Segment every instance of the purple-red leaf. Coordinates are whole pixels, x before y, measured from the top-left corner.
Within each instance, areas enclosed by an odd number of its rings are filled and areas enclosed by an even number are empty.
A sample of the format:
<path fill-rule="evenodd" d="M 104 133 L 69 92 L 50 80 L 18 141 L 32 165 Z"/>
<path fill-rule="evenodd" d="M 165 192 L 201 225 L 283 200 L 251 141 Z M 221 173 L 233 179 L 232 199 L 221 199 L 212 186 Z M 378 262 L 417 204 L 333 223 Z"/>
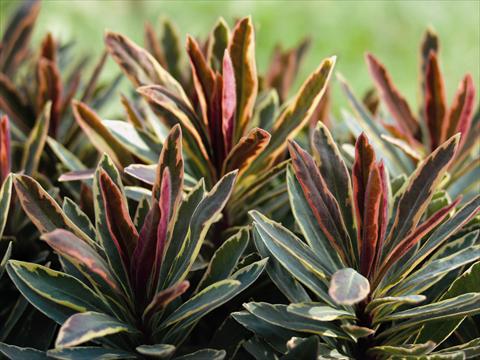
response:
<path fill-rule="evenodd" d="M 9 119 L 5 114 L 0 121 L 0 186 L 10 172 L 11 168 L 11 161 L 10 142 L 10 138 Z"/>
<path fill-rule="evenodd" d="M 188 281 L 185 280 L 168 288 L 157 293 L 145 310 L 143 316 L 144 319 L 149 319 L 156 312 L 160 311 L 166 307 L 169 303 L 186 292 L 190 285 Z"/>
<path fill-rule="evenodd" d="M 436 149 L 442 142 L 442 139 L 446 138 L 446 135 L 448 124 L 446 120 L 446 100 L 443 76 L 440 70 L 437 54 L 434 52 L 430 52 L 426 69 L 425 78 L 425 104 L 424 115 L 430 139 L 430 146 L 432 151 Z"/>
<path fill-rule="evenodd" d="M 270 134 L 265 130 L 258 128 L 253 128 L 246 136 L 242 137 L 229 154 L 223 166 L 223 175 L 234 170 L 239 169 L 240 173 L 245 170 L 266 147 L 270 140 Z"/>
<path fill-rule="evenodd" d="M 110 235 L 123 261 L 126 268 L 129 268 L 132 255 L 138 240 L 138 233 L 130 217 L 125 199 L 120 190 L 104 169 L 100 169 L 100 187 L 101 193 L 105 207 L 105 213 L 107 225 Z"/>
<path fill-rule="evenodd" d="M 382 274 L 386 271 L 414 246 L 428 233 L 444 220 L 449 213 L 461 202 L 461 198 L 457 198 L 455 201 L 439 210 L 421 224 L 408 236 L 398 243 L 396 247 L 390 252 L 384 260 L 384 264 L 382 266 Z"/>
<path fill-rule="evenodd" d="M 357 227 L 358 250 L 360 254 L 363 247 L 362 242 L 362 237 L 364 224 L 363 217 L 365 213 L 366 197 L 366 191 L 370 174 L 375 166 L 375 153 L 373 148 L 369 143 L 366 136 L 363 132 L 357 139 L 355 147 L 355 159 L 352 171 L 353 193 L 354 204 Z"/>
<path fill-rule="evenodd" d="M 144 299 L 148 292 L 148 288 L 156 289 L 156 285 L 167 241 L 167 234 L 170 211 L 171 183 L 169 169 L 165 167 L 162 178 L 159 202 L 154 198 L 152 207 L 148 213 L 139 235 L 138 242 L 133 254 L 131 265 L 131 277 L 135 285 L 137 296 Z"/>
<path fill-rule="evenodd" d="M 300 184 L 311 209 L 321 229 L 331 244 L 338 252 L 344 262 L 349 263 L 353 256 L 353 250 L 351 247 L 351 241 L 347 232 L 345 226 L 338 203 L 328 188 L 315 163 L 312 157 L 297 144 L 294 142 L 289 142 L 289 148 L 296 177 Z"/>
<path fill-rule="evenodd" d="M 468 135 L 471 126 L 474 113 L 475 99 L 475 94 L 476 92 L 471 74 L 467 74 L 460 84 L 454 98 L 452 105 L 448 114 L 448 127 L 445 138 L 451 137 L 458 132 L 462 133 L 460 149 Z"/>
<path fill-rule="evenodd" d="M 184 171 L 184 162 L 182 154 L 182 131 L 180 125 L 175 125 L 170 131 L 163 144 L 163 147 L 159 159 L 156 172 L 156 179 L 152 190 L 153 197 L 159 200 L 161 195 L 163 177 L 164 175 L 164 171 L 168 166 L 169 172 L 169 179 L 171 183 L 170 215 L 174 216 L 182 199 L 183 193 Z"/>
<path fill-rule="evenodd" d="M 411 138 L 415 138 L 419 132 L 419 125 L 403 95 L 400 94 L 400 93 L 393 83 L 385 67 L 371 54 L 367 54 L 366 59 L 370 73 L 381 96 L 386 105 L 396 121 L 405 133 L 409 134 Z"/>

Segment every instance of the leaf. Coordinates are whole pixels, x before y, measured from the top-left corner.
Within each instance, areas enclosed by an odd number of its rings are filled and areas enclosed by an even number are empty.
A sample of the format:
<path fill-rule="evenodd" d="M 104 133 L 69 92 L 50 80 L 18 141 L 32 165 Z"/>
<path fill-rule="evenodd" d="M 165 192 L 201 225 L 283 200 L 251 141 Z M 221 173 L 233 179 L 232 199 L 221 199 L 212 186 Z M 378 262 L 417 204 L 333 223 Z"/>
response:
<path fill-rule="evenodd" d="M 260 238 L 272 255 L 279 261 L 281 265 L 299 281 L 311 290 L 318 296 L 327 303 L 332 303 L 326 292 L 326 271 L 316 258 L 315 254 L 302 242 L 286 229 L 280 225 L 268 219 L 256 211 L 251 211 L 250 214 L 254 221 L 254 227 L 260 236 Z"/>
<path fill-rule="evenodd" d="M 370 285 L 367 279 L 351 268 L 345 268 L 337 271 L 332 277 L 329 288 L 329 295 L 337 304 L 344 305 L 353 305 L 365 299 L 370 292 Z"/>
<path fill-rule="evenodd" d="M 180 84 L 145 50 L 134 43 L 126 37 L 120 34 L 112 32 L 106 32 L 105 37 L 105 42 L 107 50 L 136 88 L 137 86 L 156 84 L 164 86 L 175 94 L 179 95 L 183 100 L 188 102 L 188 98 L 184 92 Z"/>
<path fill-rule="evenodd" d="M 234 133 L 234 143 L 243 136 L 251 118 L 258 90 L 258 84 L 255 57 L 255 36 L 252 21 L 250 17 L 246 17 L 238 21 L 232 32 L 228 49 L 232 62 L 234 73 L 236 89 L 236 117 Z"/>
<path fill-rule="evenodd" d="M 12 17 L 8 25 L 4 30 L 2 40 L 2 48 L 0 54 L 0 72 L 7 74 L 12 73 L 28 55 L 28 47 L 33 29 L 40 10 L 40 1 L 30 1 L 22 4 Z"/>
<path fill-rule="evenodd" d="M 55 137 L 57 136 L 57 132 L 59 125 L 61 107 L 62 85 L 60 72 L 56 63 L 44 57 L 41 57 L 37 66 L 37 79 L 38 86 L 36 91 L 37 99 L 37 108 L 40 109 L 44 108 L 48 102 L 51 102 L 50 112 L 48 116 L 49 122 L 48 132 L 50 136 Z"/>
<path fill-rule="evenodd" d="M 108 265 L 103 258 L 100 257 L 94 249 L 70 232 L 62 229 L 58 229 L 46 234 L 41 237 L 49 246 L 61 256 L 66 258 L 71 263 L 88 279 L 99 293 L 108 294 L 112 290 L 118 294 L 121 293 L 115 278 L 112 274 Z"/>
<path fill-rule="evenodd" d="M 313 213 L 298 181 L 295 177 L 290 166 L 287 170 L 287 184 L 291 208 L 297 224 L 310 248 L 317 254 L 317 260 L 327 269 L 329 274 L 333 274 L 337 270 L 341 268 L 341 261 L 338 255 L 321 229 Z"/>
<path fill-rule="evenodd" d="M 189 286 L 190 286 L 189 282 L 185 280 L 166 289 L 160 291 L 156 293 L 152 300 L 145 309 L 142 317 L 145 319 L 151 318 L 155 313 L 160 311 L 164 309 L 173 301 L 179 297 L 188 290 Z"/>
<path fill-rule="evenodd" d="M 251 302 L 243 305 L 247 311 L 264 321 L 288 329 L 301 332 L 317 334 L 325 337 L 346 338 L 339 328 L 334 324 L 327 322 L 321 322 L 316 320 L 312 320 L 304 317 L 296 315 L 287 311 L 287 305 L 274 305 L 262 302 Z"/>
<path fill-rule="evenodd" d="M 11 143 L 10 134 L 10 126 L 8 117 L 5 115 L 0 118 L 0 184 L 2 184 L 7 177 L 11 170 L 11 148 L 10 141 Z"/>
<path fill-rule="evenodd" d="M 188 229 L 185 240 L 180 248 L 170 269 L 168 280 L 168 284 L 172 284 L 181 280 L 186 276 L 199 252 L 200 248 L 207 233 L 211 225 L 219 220 L 219 216 L 226 204 L 229 198 L 236 180 L 237 174 L 236 170 L 225 175 L 198 204 L 190 219 L 190 223 Z"/>
<path fill-rule="evenodd" d="M 136 347 L 137 352 L 138 352 L 143 355 L 159 359 L 167 359 L 174 354 L 175 350 L 175 346 L 174 345 L 166 344 L 155 344 L 153 345 L 141 345 Z"/>
<path fill-rule="evenodd" d="M 259 254 L 263 258 L 269 258 L 266 268 L 266 270 L 270 278 L 273 282 L 290 302 L 306 302 L 311 300 L 305 289 L 300 284 L 275 258 L 263 243 L 258 232 L 254 226 L 253 230 L 253 234 L 255 245 Z"/>
<path fill-rule="evenodd" d="M 480 292 L 480 262 L 477 262 L 471 266 L 459 277 L 453 282 L 448 290 L 442 295 L 441 299 L 447 299 L 467 293 L 474 292 Z M 453 319 L 455 320 L 433 322 L 425 325 L 421 330 L 416 341 L 420 342 L 427 337 L 435 342 L 439 345 L 450 336 L 450 335 L 461 323 L 464 319 Z"/>
<path fill-rule="evenodd" d="M 10 359 L 23 360 L 47 360 L 48 358 L 45 352 L 33 348 L 17 347 L 19 346 L 9 345 L 4 343 L 0 343 L 0 352 L 5 356 Z"/>
<path fill-rule="evenodd" d="M 329 130 L 322 122 L 318 122 L 313 133 L 312 142 L 312 150 L 315 161 L 323 178 L 331 191 L 333 196 L 337 199 L 347 230 L 350 231 L 354 228 L 353 211 L 352 206 L 353 200 L 353 192 L 349 172 L 340 151 L 337 146 Z M 350 232 L 350 237 L 353 238 L 354 233 Z"/>
<path fill-rule="evenodd" d="M 88 169 L 75 155 L 54 139 L 50 137 L 47 137 L 47 142 L 50 148 L 54 153 L 60 161 L 68 170 L 73 171 L 80 171 Z"/>
<path fill-rule="evenodd" d="M 228 279 L 214 283 L 192 297 L 175 310 L 175 311 L 162 322 L 162 327 L 165 328 L 186 319 L 189 321 L 198 313 L 203 316 L 224 302 L 224 298 L 235 292 L 237 288 L 241 285 L 240 281 Z"/>
<path fill-rule="evenodd" d="M 22 262 L 15 260 L 10 260 L 7 265 L 7 272 L 17 288 L 29 302 L 46 315 L 61 325 L 71 315 L 78 312 L 93 311 L 103 311 L 105 307 L 100 298 L 82 282 L 71 276 L 48 268 L 37 264 Z"/>
<path fill-rule="evenodd" d="M 236 266 L 247 246 L 249 241 L 249 232 L 247 228 L 243 228 L 229 238 L 217 249 L 212 257 L 207 269 L 204 274 L 199 284 L 197 289 L 202 289 L 212 284 L 217 281 L 223 280 L 229 277 Z"/>
<path fill-rule="evenodd" d="M 131 226 L 131 220 L 125 219 L 125 216 L 129 217 L 129 212 L 125 209 L 126 203 L 123 193 L 123 186 L 121 182 L 120 175 L 111 159 L 105 154 L 100 161 L 95 172 L 92 190 L 93 190 L 95 218 L 95 224 L 97 236 L 105 252 L 106 257 L 113 273 L 117 276 L 126 293 L 129 293 L 127 269 L 124 264 L 122 257 L 118 247 L 120 244 L 116 243 L 112 237 L 107 218 L 107 213 L 106 209 L 109 205 L 105 203 L 104 196 L 105 191 L 108 187 L 108 193 L 112 192 L 116 198 L 114 200 L 116 205 L 123 204 L 123 220 L 117 220 L 123 222 L 122 227 L 129 228 L 128 232 L 134 235 L 135 231 Z M 110 208 L 110 216 L 115 216 L 117 211 L 122 209 Z M 129 246 L 135 246 L 136 242 L 130 242 L 133 239 L 125 239 L 129 242 Z M 101 175 L 103 172 L 104 190 L 101 187 Z M 123 233 L 117 235 L 125 236 L 129 235 Z"/>
<path fill-rule="evenodd" d="M 293 139 L 308 121 L 321 99 L 329 82 L 335 64 L 336 58 L 332 57 L 324 60 L 316 70 L 308 78 L 297 93 L 294 99 L 275 122 L 273 129 L 271 133 L 272 137 L 267 151 L 262 154 L 262 160 L 268 156 L 269 161 L 273 160 L 285 149 L 286 141 Z"/>
<path fill-rule="evenodd" d="M 221 97 L 222 117 L 222 136 L 223 134 L 225 152 L 228 154 L 232 148 L 232 144 L 235 130 L 235 113 L 237 105 L 236 90 L 236 82 L 232 60 L 227 50 L 225 50 L 222 65 L 222 93 Z"/>
<path fill-rule="evenodd" d="M 77 122 L 94 146 L 102 153 L 107 153 L 114 161 L 118 167 L 122 168 L 134 162 L 132 157 L 129 152 L 125 149 L 124 145 L 115 138 L 95 112 L 85 104 L 77 101 L 73 101 L 73 113 Z"/>
<path fill-rule="evenodd" d="M 224 162 L 222 173 L 226 173 L 230 171 L 238 169 L 240 174 L 244 172 L 263 150 L 267 147 L 270 140 L 270 134 L 264 130 L 258 128 L 254 128 L 246 135 L 240 138 L 231 151 Z"/>
<path fill-rule="evenodd" d="M 354 251 L 340 211 L 338 203 L 329 189 L 325 181 L 321 175 L 312 157 L 297 144 L 291 141 L 289 148 L 295 175 L 301 186 L 306 199 L 316 219 L 318 224 L 334 249 L 338 252 L 343 262 L 348 262 L 348 259 L 354 259 Z"/>
<path fill-rule="evenodd" d="M 384 356 L 412 356 L 416 355 L 417 356 L 424 355 L 430 353 L 434 349 L 435 345 L 434 341 L 430 341 L 420 344 L 407 344 L 399 346 L 390 346 L 388 345 L 376 346 L 370 349 L 370 352 Z"/>
<path fill-rule="evenodd" d="M 167 231 L 171 209 L 170 207 L 171 185 L 169 168 L 165 168 L 162 179 L 159 200 L 154 199 L 152 203 L 152 207 L 143 225 L 136 245 L 132 255 L 132 259 L 130 268 L 131 276 L 134 280 L 138 298 L 142 298 L 141 294 L 149 293 L 145 289 L 145 284 L 152 284 L 156 287 L 164 254 L 167 245 Z"/>
<path fill-rule="evenodd" d="M 0 183 L 0 239 L 1 239 L 8 219 L 8 215 L 10 207 L 11 198 L 12 192 L 12 181 L 13 175 L 9 175 L 1 185 Z"/>
<path fill-rule="evenodd" d="M 402 311 L 394 313 L 378 320 L 383 322 L 404 320 L 403 322 L 399 322 L 392 328 L 382 333 L 382 337 L 387 335 L 393 332 L 397 332 L 411 326 L 417 326 L 427 322 L 439 320 L 447 320 L 467 316 L 471 316 L 480 313 L 480 293 L 464 293 L 464 294 L 448 299 Z"/>
<path fill-rule="evenodd" d="M 445 139 L 448 125 L 446 117 L 446 102 L 445 87 L 442 75 L 439 66 L 436 52 L 430 52 L 426 69 L 425 78 L 425 105 L 424 114 L 426 123 L 430 138 L 430 145 L 432 152 L 441 144 L 443 139 Z"/>
<path fill-rule="evenodd" d="M 226 357 L 226 352 L 223 350 L 206 349 L 202 349 L 192 353 L 178 357 L 175 358 L 175 360 L 222 360 Z"/>
<path fill-rule="evenodd" d="M 319 342 L 318 337 L 312 336 L 296 345 L 288 351 L 286 355 L 282 357 L 282 360 L 296 360 L 294 359 L 314 360 L 318 358 L 318 354 Z"/>
<path fill-rule="evenodd" d="M 124 121 L 112 120 L 104 120 L 102 123 L 110 132 L 122 145 L 125 148 L 131 153 L 142 160 L 148 163 L 156 163 L 158 159 L 158 154 L 155 150 L 151 148 L 142 135 L 141 130 L 139 130 L 131 124 Z"/>
<path fill-rule="evenodd" d="M 321 303 L 295 303 L 288 305 L 287 310 L 288 312 L 311 319 L 319 321 L 332 321 L 340 319 L 353 319 L 356 317 L 352 313 L 342 310 L 336 309 L 332 307 L 324 305 Z"/>
<path fill-rule="evenodd" d="M 33 175 L 37 170 L 49 130 L 51 102 L 47 102 L 41 114 L 38 118 L 34 127 L 30 133 L 27 141 L 25 144 L 21 167 L 26 175 Z"/>
<path fill-rule="evenodd" d="M 453 254 L 433 261 L 429 263 L 416 272 L 411 275 L 399 284 L 394 290 L 395 294 L 416 293 L 422 293 L 427 289 L 434 285 L 438 281 L 446 274 L 454 270 L 477 260 L 480 258 L 480 246 L 477 245 L 464 249 Z"/>
<path fill-rule="evenodd" d="M 162 151 L 159 158 L 156 173 L 156 180 L 153 185 L 152 193 L 155 198 L 159 199 L 161 191 L 162 177 L 164 173 L 164 169 L 168 167 L 170 174 L 171 187 L 170 204 L 170 217 L 175 218 L 179 206 L 182 199 L 183 192 L 184 170 L 184 162 L 182 154 L 182 131 L 180 125 L 175 125 L 170 131 L 163 144 Z"/>
<path fill-rule="evenodd" d="M 99 183 L 104 206 L 107 227 L 112 240 L 115 244 L 118 252 L 122 258 L 126 268 L 129 268 L 131 258 L 139 237 L 138 233 L 130 217 L 125 199 L 121 191 L 107 173 L 102 169 L 99 170 Z"/>
<path fill-rule="evenodd" d="M 460 149 L 465 142 L 472 124 L 474 112 L 475 94 L 476 92 L 472 76 L 468 73 L 462 81 L 459 86 L 454 97 L 450 110 L 448 111 L 447 118 L 448 127 L 444 135 L 444 140 L 458 132 L 462 133 L 462 138 L 460 144 Z"/>
<path fill-rule="evenodd" d="M 65 216 L 69 218 L 77 227 L 81 231 L 88 237 L 93 240 L 96 240 L 96 231 L 88 216 L 83 212 L 77 204 L 67 197 L 65 197 L 63 202 L 62 209 Z"/>
<path fill-rule="evenodd" d="M 416 227 L 427 207 L 448 166 L 452 160 L 456 152 L 459 139 L 458 135 L 451 138 L 440 146 L 421 163 L 410 179 L 408 186 L 400 197 L 396 211 L 395 219 L 385 243 L 391 247 L 396 245 L 410 233 Z"/>
<path fill-rule="evenodd" d="M 50 350 L 46 353 L 50 358 L 66 360 L 79 360 L 102 359 L 135 359 L 138 357 L 133 353 L 118 349 L 107 348 L 88 346 L 83 347 L 79 346 L 78 347 L 57 349 Z"/>
<path fill-rule="evenodd" d="M 373 55 L 368 53 L 366 57 L 367 64 L 371 75 L 380 94 L 387 107 L 405 134 L 414 139 L 419 133 L 420 129 L 418 121 L 414 116 L 404 96 L 398 91 L 386 69 Z"/>
<path fill-rule="evenodd" d="M 123 332 L 128 332 L 132 331 L 129 325 L 122 322 L 106 314 L 102 313 L 88 311 L 86 312 L 75 314 L 66 320 L 61 327 L 55 342 L 55 347 L 60 349 L 65 348 L 72 347 L 106 336 Z"/>

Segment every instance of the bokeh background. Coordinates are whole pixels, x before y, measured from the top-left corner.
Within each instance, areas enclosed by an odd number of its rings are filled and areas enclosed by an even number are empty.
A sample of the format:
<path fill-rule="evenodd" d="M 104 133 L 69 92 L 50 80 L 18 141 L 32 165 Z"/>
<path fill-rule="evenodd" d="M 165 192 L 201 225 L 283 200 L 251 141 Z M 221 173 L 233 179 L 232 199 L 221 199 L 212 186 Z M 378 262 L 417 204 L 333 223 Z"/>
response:
<path fill-rule="evenodd" d="M 430 1 L 339 1 L 328 0 L 292 1 L 269 1 L 265 0 L 249 1 L 203 1 L 131 0 L 44 0 L 38 24 L 34 36 L 34 41 L 39 41 L 42 34 L 48 30 L 63 41 L 76 40 L 76 50 L 99 55 L 103 47 L 103 31 L 108 29 L 124 33 L 135 41 L 143 44 L 143 28 L 146 20 L 158 25 L 160 17 L 168 17 L 176 23 L 183 40 L 187 34 L 205 37 L 221 15 L 232 26 L 236 18 L 251 14 L 256 28 L 258 70 L 264 71 L 274 45 L 280 43 L 289 48 L 308 35 L 312 38 L 312 45 L 301 70 L 299 83 L 328 55 L 337 55 L 337 69 L 352 85 L 356 93 L 360 95 L 371 86 L 364 60 L 364 52 L 370 51 L 379 57 L 391 72 L 395 82 L 410 101 L 415 101 L 418 91 L 418 75 L 419 43 L 426 28 L 430 26 L 439 33 L 441 41 L 441 60 L 446 79 L 449 100 L 465 72 L 471 72 L 478 87 L 480 80 L 480 0 Z M 0 28 L 4 28 L 9 14 L 17 4 L 19 0 L 0 0 Z M 346 102 L 335 85 L 334 96 L 336 110 Z M 113 76 L 119 71 L 110 59 L 106 76 Z"/>

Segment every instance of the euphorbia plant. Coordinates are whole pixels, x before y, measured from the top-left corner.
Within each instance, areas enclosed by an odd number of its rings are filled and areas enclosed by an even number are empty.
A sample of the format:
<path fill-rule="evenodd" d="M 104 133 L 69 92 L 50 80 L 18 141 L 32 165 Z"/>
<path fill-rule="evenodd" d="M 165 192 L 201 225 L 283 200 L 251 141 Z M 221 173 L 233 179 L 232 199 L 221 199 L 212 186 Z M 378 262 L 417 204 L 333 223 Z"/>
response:
<path fill-rule="evenodd" d="M 403 186 L 392 191 L 388 175 L 382 162 L 376 160 L 376 154 L 365 135 L 361 134 L 356 142 L 354 164 L 350 173 L 327 128 L 319 124 L 312 139 L 313 157 L 292 141 L 289 146 L 293 166 L 287 173 L 291 207 L 304 241 L 280 224 L 272 221 L 257 211 L 252 211 L 255 241 L 259 253 L 271 259 L 266 271 L 292 304 L 246 303 L 244 312 L 234 313 L 235 318 L 257 336 L 244 345 L 251 354 L 304 352 L 304 358 L 353 358 L 358 359 L 423 358 L 478 353 L 479 339 L 456 348 L 446 349 L 438 348 L 465 318 L 480 312 L 480 286 L 471 279 L 478 275 L 480 254 L 477 229 L 464 227 L 480 210 L 480 196 L 458 209 L 459 198 L 429 216 L 426 211 L 438 185 L 455 156 L 460 138 L 458 134 L 440 145 L 420 163 L 417 169 Z M 476 261 L 476 265 L 466 272 L 460 270 Z M 306 341 L 313 334 L 318 335 Z"/>
<path fill-rule="evenodd" d="M 455 92 L 451 105 L 447 105 L 445 81 L 439 65 L 439 39 L 433 31 L 427 30 L 420 48 L 420 102 L 418 106 L 419 112 L 415 112 L 395 85 L 385 66 L 374 55 L 367 53 L 366 59 L 369 70 L 380 97 L 389 113 L 380 112 L 374 115 L 369 113 L 354 97 L 351 91 L 345 83 L 342 84 L 358 116 L 352 119 L 348 116 L 348 123 L 356 135 L 363 130 L 367 131 L 377 149 L 382 149 L 390 170 L 395 173 L 411 171 L 420 162 L 450 137 L 457 133 L 461 133 L 461 138 L 456 156 L 450 165 L 443 187 L 454 197 L 463 194 L 467 200 L 476 194 L 480 180 L 479 165 L 480 113 L 475 114 L 476 91 L 473 78 L 469 73 L 464 76 Z"/>
<path fill-rule="evenodd" d="M 63 209 L 29 176 L 16 175 L 14 181 L 17 193 L 25 211 L 43 234 L 42 239 L 59 255 L 64 271 L 59 272 L 40 265 L 11 260 L 7 266 L 8 273 L 21 292 L 34 306 L 61 325 L 55 344 L 56 348 L 48 352 L 48 356 L 62 358 L 71 356 L 129 358 L 171 358 L 203 316 L 232 298 L 255 281 L 265 267 L 265 259 L 234 270 L 248 240 L 248 232 L 241 230 L 218 249 L 201 280 L 194 283 L 189 282 L 191 271 L 210 226 L 218 220 L 234 186 L 237 172 L 229 172 L 209 191 L 205 190 L 203 179 L 199 181 L 185 198 L 183 186 L 184 165 L 181 148 L 182 140 L 180 126 L 175 126 L 166 138 L 159 161 L 151 199 L 140 202 L 132 221 L 118 171 L 106 155 L 96 169 L 93 184 L 95 223 L 91 222 L 73 202 L 66 200 Z M 194 356 L 220 359 L 225 356 L 222 350 L 202 349 Z M 183 353 L 195 345 L 187 341 Z M 91 342 L 101 346 L 79 346 Z"/>
<path fill-rule="evenodd" d="M 307 79 L 291 102 L 279 107 L 278 97 L 266 96 L 261 102 L 257 95 L 259 86 L 256 68 L 254 31 L 250 18 L 244 18 L 238 22 L 231 34 L 227 31 L 222 39 L 213 38 L 215 51 L 206 51 L 191 36 L 187 40 L 187 51 L 190 62 L 193 86 L 186 88 L 155 60 L 154 56 L 135 44 L 123 35 L 107 32 L 105 40 L 108 51 L 117 62 L 143 97 L 148 101 L 157 118 L 146 121 L 129 110 L 130 127 L 125 122 L 113 121 L 103 121 L 83 104 L 75 104 L 77 120 L 97 147 L 122 160 L 121 166 L 129 165 L 126 158 L 115 154 L 120 151 L 128 150 L 139 157 L 144 163 L 125 167 L 127 172 L 151 184 L 156 167 L 147 164 L 156 156 L 162 137 L 162 127 L 170 127 L 179 122 L 184 132 L 186 160 L 186 171 L 192 179 L 204 178 L 208 189 L 229 171 L 239 169 L 239 178 L 234 188 L 232 196 L 224 211 L 223 223 L 224 228 L 246 224 L 246 209 L 251 206 L 262 206 L 272 212 L 276 210 L 283 211 L 286 198 L 284 182 L 271 180 L 285 168 L 286 140 L 294 137 L 306 124 L 323 95 L 334 66 L 335 58 L 329 58 L 323 61 L 315 72 Z M 261 189 L 268 190 L 269 196 L 254 196 Z M 110 147 L 112 136 L 117 140 Z M 282 96 L 286 96 L 286 90 L 282 90 Z"/>

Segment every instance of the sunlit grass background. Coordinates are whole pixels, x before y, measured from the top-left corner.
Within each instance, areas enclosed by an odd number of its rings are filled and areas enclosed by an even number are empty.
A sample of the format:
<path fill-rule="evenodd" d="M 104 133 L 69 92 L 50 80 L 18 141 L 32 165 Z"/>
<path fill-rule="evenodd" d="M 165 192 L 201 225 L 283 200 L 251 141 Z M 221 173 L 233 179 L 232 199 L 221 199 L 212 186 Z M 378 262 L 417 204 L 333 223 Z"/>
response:
<path fill-rule="evenodd" d="M 426 26 L 432 26 L 440 34 L 442 68 L 446 76 L 448 95 L 451 96 L 464 73 L 471 72 L 478 87 L 480 80 L 480 1 L 335 1 L 331 0 L 315 1 L 186 1 L 120 0 L 44 0 L 34 40 L 38 41 L 42 34 L 48 30 L 64 41 L 76 40 L 77 50 L 99 55 L 103 47 L 103 33 L 105 29 L 121 32 L 138 42 L 143 42 L 143 27 L 146 20 L 158 25 L 158 19 L 163 16 L 170 18 L 176 23 L 184 40 L 187 33 L 204 38 L 220 16 L 224 17 L 232 26 L 236 18 L 251 15 L 256 26 L 257 60 L 260 71 L 265 71 L 274 44 L 281 43 L 289 48 L 306 36 L 310 36 L 313 42 L 298 79 L 302 80 L 328 55 L 338 55 L 337 71 L 345 76 L 359 95 L 371 86 L 364 60 L 364 52 L 369 51 L 377 55 L 387 66 L 397 84 L 410 100 L 414 101 L 418 92 L 418 73 L 419 43 Z M 2 29 L 8 15 L 18 3 L 18 0 L 0 0 Z M 337 89 L 335 93 L 336 108 L 346 102 Z M 112 77 L 118 69 L 111 60 L 106 74 Z"/>

